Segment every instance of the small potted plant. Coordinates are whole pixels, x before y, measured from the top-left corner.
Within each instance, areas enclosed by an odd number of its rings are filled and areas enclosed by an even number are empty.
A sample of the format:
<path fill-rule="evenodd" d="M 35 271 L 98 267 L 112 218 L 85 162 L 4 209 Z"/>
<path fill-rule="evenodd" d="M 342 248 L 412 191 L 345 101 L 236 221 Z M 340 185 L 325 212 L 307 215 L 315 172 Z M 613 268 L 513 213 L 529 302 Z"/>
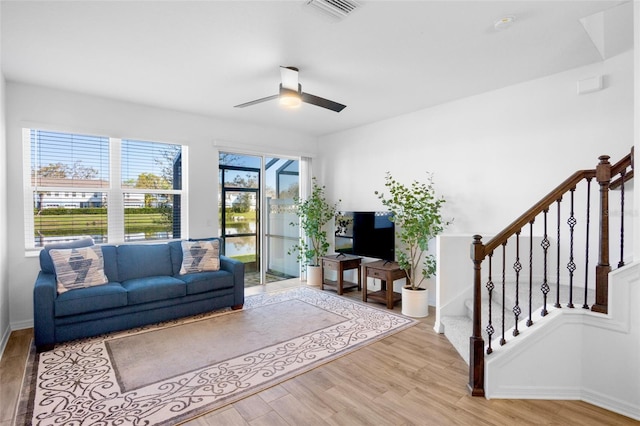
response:
<path fill-rule="evenodd" d="M 374 192 L 391 214 L 391 219 L 396 225 L 396 237 L 400 244 L 396 251 L 398 265 L 407 273 L 407 283 L 402 292 L 402 313 L 407 316 L 418 317 L 424 317 L 428 315 L 428 289 L 421 287 L 425 280 L 436 274 L 436 260 L 433 255 L 427 253 L 429 241 L 442 232 L 451 222 L 442 220 L 441 209 L 445 202 L 444 198 L 436 196 L 431 174 L 425 184 L 414 180 L 409 187 L 397 181 L 387 172 L 385 182 L 385 186 L 389 193 L 388 197 L 378 191 Z"/>
<path fill-rule="evenodd" d="M 329 244 L 324 226 L 335 217 L 338 203 L 330 204 L 326 199 L 324 186 L 318 185 L 315 176 L 312 180 L 312 190 L 310 196 L 304 200 L 294 196 L 294 205 L 299 221 L 290 223 L 291 226 L 300 226 L 304 234 L 295 246 L 289 250 L 287 254 L 297 253 L 297 261 L 302 264 L 302 269 L 307 271 L 307 285 L 320 285 L 322 279 L 321 275 L 320 258 L 326 255 L 329 248 Z"/>

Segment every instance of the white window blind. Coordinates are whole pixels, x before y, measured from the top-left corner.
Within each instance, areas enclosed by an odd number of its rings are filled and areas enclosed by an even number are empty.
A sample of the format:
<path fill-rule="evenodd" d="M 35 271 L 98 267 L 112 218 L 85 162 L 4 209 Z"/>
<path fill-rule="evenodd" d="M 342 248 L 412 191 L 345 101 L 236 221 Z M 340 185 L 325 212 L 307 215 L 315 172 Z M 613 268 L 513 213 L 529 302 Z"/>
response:
<path fill-rule="evenodd" d="M 98 243 L 181 238 L 184 211 L 181 207 L 183 196 L 182 162 L 187 149 L 177 144 L 127 140 L 97 136 L 29 129 L 25 129 L 23 133 L 25 157 L 25 244 L 27 248 L 38 248 L 50 243 L 73 240 L 89 235 Z"/>
<path fill-rule="evenodd" d="M 62 133 L 31 129 L 28 133 L 29 156 L 28 181 L 30 183 L 29 202 L 25 204 L 26 210 L 25 215 L 31 226 L 26 226 L 30 234 L 26 238 L 27 247 L 41 247 L 45 244 L 76 239 L 84 235 L 92 235 L 97 242 L 107 242 L 107 220 L 106 207 L 108 203 L 109 177 L 109 138 L 102 136 L 98 136 Z"/>
<path fill-rule="evenodd" d="M 129 241 L 179 238 L 181 233 L 182 149 L 181 145 L 131 140 L 122 140 L 121 149 L 122 154 L 121 175 L 121 185 L 123 192 L 125 240 Z"/>

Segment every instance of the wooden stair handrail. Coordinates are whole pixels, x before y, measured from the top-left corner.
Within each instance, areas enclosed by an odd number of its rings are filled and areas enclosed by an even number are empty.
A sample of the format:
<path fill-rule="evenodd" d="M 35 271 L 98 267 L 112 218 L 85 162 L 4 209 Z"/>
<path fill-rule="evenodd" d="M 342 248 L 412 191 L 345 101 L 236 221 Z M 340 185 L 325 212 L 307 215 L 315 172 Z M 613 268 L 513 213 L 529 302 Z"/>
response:
<path fill-rule="evenodd" d="M 538 215 L 550 206 L 578 184 L 582 180 L 588 178 L 594 178 L 596 174 L 595 168 L 591 170 L 582 170 L 578 171 L 573 174 L 533 206 L 484 245 L 484 256 L 490 253 L 521 229 Z"/>
<path fill-rule="evenodd" d="M 609 189 L 613 190 L 617 189 L 622 186 L 622 183 L 625 182 L 625 183 L 633 179 L 634 177 L 634 171 L 632 170 L 625 173 L 624 178 L 620 177 L 610 183 Z"/>
<path fill-rule="evenodd" d="M 616 163 L 611 166 L 611 175 L 617 175 L 625 169 L 630 166 L 631 166 L 633 170 L 634 163 L 633 162 L 634 151 L 634 147 L 632 147 L 629 154 L 628 154 Z"/>
<path fill-rule="evenodd" d="M 619 178 L 611 182 L 610 189 L 616 189 L 621 186 L 623 182 L 626 182 L 634 178 L 634 147 L 632 147 L 631 152 L 624 157 L 619 161 L 611 167 L 611 175 L 614 176 L 618 175 L 628 167 L 631 166 L 631 170 L 626 172 L 623 177 L 619 177 Z"/>
<path fill-rule="evenodd" d="M 484 246 L 483 258 L 505 242 L 509 238 L 519 231 L 539 214 L 550 206 L 578 184 L 581 180 L 596 177 L 596 169 L 579 170 L 573 174 L 517 219 L 490 240 Z M 611 167 L 611 176 L 615 176 L 630 166 L 633 168 L 634 164 L 634 146 L 629 153 Z M 620 178 L 611 183 L 611 189 L 617 188 L 622 183 Z M 626 173 L 624 180 L 625 182 L 633 178 L 633 169 Z"/>
<path fill-rule="evenodd" d="M 520 232 L 525 225 L 531 224 L 540 213 L 547 211 L 554 202 L 559 202 L 566 193 L 575 189 L 578 183 L 585 179 L 590 182 L 594 177 L 600 188 L 599 260 L 595 270 L 596 280 L 595 284 L 596 292 L 596 301 L 591 307 L 592 311 L 606 314 L 608 310 L 608 275 L 611 269 L 609 262 L 609 210 L 608 193 L 611 189 L 621 186 L 627 181 L 633 178 L 634 166 L 634 146 L 629 153 L 614 165 L 609 164 L 609 156 L 603 155 L 599 157 L 600 162 L 595 169 L 577 171 L 539 201 L 484 245 L 480 235 L 474 235 L 471 247 L 471 259 L 474 265 L 473 282 L 473 331 L 469 341 L 470 357 L 468 386 L 472 396 L 484 396 L 484 341 L 481 331 L 481 305 L 482 301 L 481 290 L 481 265 L 485 258 L 501 245 L 506 244 L 509 238 Z M 626 169 L 631 166 L 631 170 Z"/>

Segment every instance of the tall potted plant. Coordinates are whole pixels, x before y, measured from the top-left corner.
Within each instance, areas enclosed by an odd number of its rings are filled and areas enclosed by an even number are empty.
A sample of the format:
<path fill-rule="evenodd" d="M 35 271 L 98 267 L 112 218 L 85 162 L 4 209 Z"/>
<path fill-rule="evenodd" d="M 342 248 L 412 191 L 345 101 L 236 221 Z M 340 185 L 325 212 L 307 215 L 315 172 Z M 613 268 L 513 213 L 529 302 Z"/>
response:
<path fill-rule="evenodd" d="M 325 187 L 318 185 L 315 176 L 312 180 L 312 190 L 310 196 L 305 199 L 294 197 L 294 205 L 299 221 L 290 223 L 291 226 L 300 226 L 303 232 L 303 236 L 299 240 L 297 244 L 289 250 L 288 254 L 296 253 L 298 262 L 302 263 L 302 269 L 307 271 L 307 284 L 312 285 L 320 285 L 322 279 L 321 275 L 320 258 L 326 255 L 329 248 L 329 244 L 324 226 L 335 217 L 338 203 L 330 204 L 327 200 L 325 194 Z"/>
<path fill-rule="evenodd" d="M 402 314 L 414 317 L 424 317 L 428 315 L 428 289 L 421 286 L 425 280 L 436 274 L 436 260 L 433 255 L 427 253 L 429 241 L 442 232 L 451 222 L 442 220 L 441 209 L 446 199 L 436 196 L 432 175 L 429 175 L 427 182 L 413 181 L 409 187 L 394 179 L 388 171 L 385 180 L 385 186 L 390 195 L 374 192 L 391 213 L 391 219 L 396 225 L 396 237 L 400 244 L 396 251 L 398 265 L 407 273 L 407 284 L 402 291 Z"/>

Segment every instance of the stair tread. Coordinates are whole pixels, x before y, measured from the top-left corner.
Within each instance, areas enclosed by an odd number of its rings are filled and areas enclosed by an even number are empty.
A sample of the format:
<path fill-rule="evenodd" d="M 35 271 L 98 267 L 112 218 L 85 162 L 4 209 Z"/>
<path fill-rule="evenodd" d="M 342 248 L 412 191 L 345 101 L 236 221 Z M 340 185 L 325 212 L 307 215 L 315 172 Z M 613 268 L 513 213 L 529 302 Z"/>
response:
<path fill-rule="evenodd" d="M 467 312 L 466 316 L 443 316 L 440 320 L 443 326 L 445 335 L 468 365 L 469 362 L 469 338 L 474 330 L 471 316 L 473 311 L 473 299 L 468 299 L 464 301 Z M 502 332 L 502 322 L 501 318 L 502 310 L 501 286 L 493 290 L 492 305 L 492 324 L 495 331 L 492 337 L 494 339 L 499 338 Z M 512 311 L 515 301 L 515 297 L 505 296 L 505 322 L 504 326 L 505 334 L 515 325 L 515 317 Z M 526 288 L 521 282 L 519 304 L 522 312 L 517 320 L 521 321 L 528 317 L 529 292 L 527 283 Z M 489 316 L 487 291 L 484 291 L 482 309 L 482 333 L 484 340 L 488 343 L 488 335 L 486 331 Z M 532 299 L 532 313 L 538 312 L 544 304 L 543 297 L 538 285 Z M 573 303 L 577 306 L 581 305 L 584 298 L 584 288 L 574 286 Z M 555 303 L 557 287 L 553 284 L 547 296 L 547 306 L 551 306 Z M 560 286 L 561 301 L 564 307 L 569 294 L 569 287 L 565 285 Z M 595 296 L 594 290 L 588 289 L 588 300 L 594 300 Z"/>
<path fill-rule="evenodd" d="M 522 312 L 520 319 L 524 316 L 528 316 L 529 298 L 528 284 L 525 289 L 521 283 L 518 302 Z M 533 292 L 531 307 L 532 313 L 540 310 L 544 304 L 544 298 L 538 284 L 537 291 Z M 492 312 L 500 312 L 502 304 L 502 288 L 497 286 L 493 291 L 492 300 L 495 304 Z M 584 287 L 573 286 L 573 301 L 574 305 L 582 305 L 584 302 Z M 505 295 L 505 306 L 506 304 L 505 314 L 510 313 L 515 305 L 515 294 L 511 292 Z M 553 306 L 556 301 L 557 285 L 551 285 L 549 293 L 547 295 L 547 306 Z M 567 304 L 569 296 L 569 286 L 565 285 L 560 285 L 560 300 L 563 306 Z M 595 290 L 588 288 L 587 295 L 587 301 L 595 301 Z M 465 301 L 465 306 L 472 312 L 473 301 L 469 299 Z M 483 307 L 487 301 L 488 300 L 487 291 L 483 291 Z M 483 322 L 487 317 L 486 308 L 483 309 Z M 495 309 L 496 304 L 499 308 Z M 534 282 L 534 290 L 536 288 Z"/>
<path fill-rule="evenodd" d="M 449 316 L 441 318 L 441 322 L 444 326 L 444 334 L 458 352 L 465 362 L 469 365 L 469 338 L 472 334 L 473 326 L 472 320 L 466 316 Z"/>
<path fill-rule="evenodd" d="M 532 288 L 533 292 L 532 299 L 532 306 L 542 306 L 544 300 L 542 291 L 540 289 L 542 283 L 533 283 Z M 515 282 L 507 282 L 505 286 L 507 290 L 505 297 L 505 301 L 506 305 L 511 307 L 515 305 Z M 528 283 L 520 283 L 519 290 L 519 302 L 520 306 L 528 306 L 529 288 Z M 573 304 L 583 303 L 584 299 L 584 287 L 574 285 L 573 290 Z M 549 291 L 547 295 L 547 304 L 555 303 L 558 286 L 549 282 Z M 492 300 L 501 303 L 502 299 L 502 285 L 498 283 L 494 283 L 495 287 L 492 292 Z M 569 294 L 569 285 L 560 284 L 560 290 L 561 300 L 568 300 Z M 587 291 L 587 300 L 591 301 L 595 300 L 595 290 L 589 288 Z M 488 300 L 488 291 L 483 288 L 482 297 L 483 301 Z"/>

